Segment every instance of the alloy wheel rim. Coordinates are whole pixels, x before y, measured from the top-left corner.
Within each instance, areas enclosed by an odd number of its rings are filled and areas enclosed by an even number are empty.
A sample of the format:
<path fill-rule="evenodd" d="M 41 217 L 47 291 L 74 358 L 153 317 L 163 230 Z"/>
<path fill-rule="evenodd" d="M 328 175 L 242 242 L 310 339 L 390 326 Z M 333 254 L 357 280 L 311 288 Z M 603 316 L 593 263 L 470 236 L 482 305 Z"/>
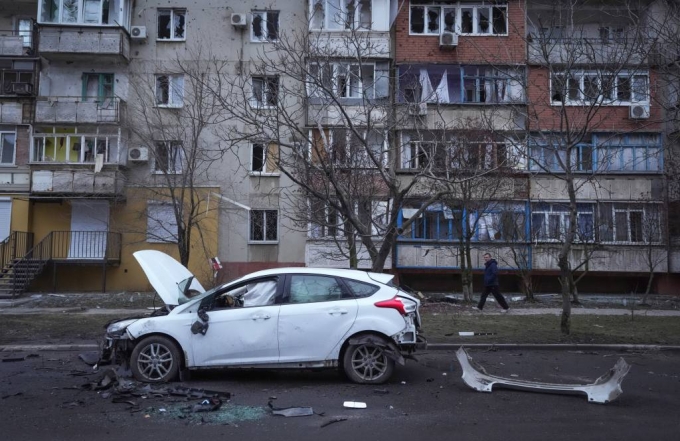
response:
<path fill-rule="evenodd" d="M 172 354 L 169 348 L 164 345 L 156 343 L 152 343 L 145 347 L 139 354 L 137 362 L 137 366 L 141 374 L 146 378 L 150 380 L 161 380 L 171 371 L 174 362 Z"/>
<path fill-rule="evenodd" d="M 384 375 L 387 369 L 387 359 L 382 349 L 376 346 L 370 346 L 362 345 L 355 350 L 352 356 L 352 367 L 355 373 L 363 380 L 374 380 L 379 378 Z"/>

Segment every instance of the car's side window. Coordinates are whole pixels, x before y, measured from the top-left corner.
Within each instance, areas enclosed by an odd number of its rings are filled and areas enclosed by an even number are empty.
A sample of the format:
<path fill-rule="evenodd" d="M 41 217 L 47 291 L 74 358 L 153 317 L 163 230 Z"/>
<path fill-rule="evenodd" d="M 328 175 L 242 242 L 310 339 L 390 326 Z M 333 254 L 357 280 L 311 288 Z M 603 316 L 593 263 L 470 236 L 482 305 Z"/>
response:
<path fill-rule="evenodd" d="M 343 299 L 343 289 L 333 277 L 310 275 L 292 275 L 290 279 L 289 298 L 289 303 L 309 303 L 331 301 Z"/>
<path fill-rule="evenodd" d="M 355 296 L 360 298 L 369 297 L 379 290 L 380 288 L 377 286 L 370 284 L 353 280 L 343 279 L 350 289 Z"/>
<path fill-rule="evenodd" d="M 220 309 L 238 307 L 243 307 L 266 306 L 275 304 L 278 283 L 277 279 L 267 279 L 235 286 L 215 295 L 212 309 Z"/>

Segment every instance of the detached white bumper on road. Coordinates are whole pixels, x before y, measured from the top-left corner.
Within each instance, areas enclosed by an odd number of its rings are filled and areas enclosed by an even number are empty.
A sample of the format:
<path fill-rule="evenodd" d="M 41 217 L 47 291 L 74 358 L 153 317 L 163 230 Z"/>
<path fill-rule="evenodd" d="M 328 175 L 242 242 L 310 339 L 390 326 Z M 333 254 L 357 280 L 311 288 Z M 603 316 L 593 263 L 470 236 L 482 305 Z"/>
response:
<path fill-rule="evenodd" d="M 535 382 L 500 377 L 487 374 L 481 366 L 473 367 L 471 358 L 462 346 L 456 353 L 463 372 L 462 379 L 471 388 L 481 392 L 492 392 L 493 386 L 525 391 L 560 394 L 586 394 L 589 402 L 605 404 L 613 401 L 622 393 L 621 384 L 623 379 L 629 371 L 630 367 L 623 358 L 619 359 L 615 366 L 591 384 L 582 385 L 574 384 L 562 384 Z"/>

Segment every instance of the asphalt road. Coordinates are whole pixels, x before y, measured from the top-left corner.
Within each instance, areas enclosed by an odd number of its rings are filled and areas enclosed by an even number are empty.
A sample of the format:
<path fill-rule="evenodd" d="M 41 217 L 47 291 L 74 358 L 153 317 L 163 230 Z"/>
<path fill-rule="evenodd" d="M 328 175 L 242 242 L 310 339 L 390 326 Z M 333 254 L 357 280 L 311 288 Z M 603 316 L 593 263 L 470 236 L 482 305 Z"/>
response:
<path fill-rule="evenodd" d="M 493 374 L 549 382 L 588 383 L 605 373 L 622 355 L 633 368 L 623 382 L 623 393 L 617 401 L 606 405 L 590 404 L 585 397 L 528 393 L 508 390 L 480 393 L 468 388 L 460 378 L 461 371 L 453 352 L 435 351 L 418 354 L 419 362 L 408 361 L 405 367 L 398 368 L 391 382 L 381 386 L 352 385 L 333 372 L 213 371 L 193 374 L 191 380 L 174 385 L 231 392 L 231 400 L 215 412 L 187 413 L 180 410 L 202 402 L 197 398 L 154 396 L 150 393 L 128 398 L 131 403 L 113 403 L 106 391 L 82 390 L 82 384 L 99 382 L 102 372 L 91 374 L 91 368 L 78 359 L 78 352 L 43 352 L 22 361 L 0 361 L 0 438 L 4 440 L 119 440 L 162 439 L 166 441 L 195 439 L 202 440 L 230 439 L 247 440 L 438 440 L 603 440 L 676 440 L 680 431 L 680 424 L 676 414 L 680 406 L 680 355 L 676 353 L 635 353 L 504 350 L 492 352 L 470 351 L 471 357 Z M 266 406 L 271 396 L 276 407 L 311 406 L 316 415 L 293 418 L 273 416 Z M 367 402 L 367 409 L 344 409 L 343 402 L 349 400 Z M 2 353 L 0 359 L 21 357 L 27 353 Z M 347 420 L 320 427 L 337 417 Z"/>

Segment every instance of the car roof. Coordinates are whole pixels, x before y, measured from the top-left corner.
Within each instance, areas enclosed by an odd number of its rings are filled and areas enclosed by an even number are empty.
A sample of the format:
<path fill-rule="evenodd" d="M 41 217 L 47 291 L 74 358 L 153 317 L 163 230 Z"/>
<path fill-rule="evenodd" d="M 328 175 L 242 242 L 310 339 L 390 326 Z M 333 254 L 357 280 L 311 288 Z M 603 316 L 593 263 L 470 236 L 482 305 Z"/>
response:
<path fill-rule="evenodd" d="M 323 275 L 347 278 L 365 282 L 369 282 L 386 284 L 395 277 L 391 274 L 370 272 L 352 269 L 321 268 L 303 267 L 283 267 L 263 270 L 248 274 L 240 278 L 228 283 L 231 284 L 253 278 L 287 274 L 308 274 Z"/>

